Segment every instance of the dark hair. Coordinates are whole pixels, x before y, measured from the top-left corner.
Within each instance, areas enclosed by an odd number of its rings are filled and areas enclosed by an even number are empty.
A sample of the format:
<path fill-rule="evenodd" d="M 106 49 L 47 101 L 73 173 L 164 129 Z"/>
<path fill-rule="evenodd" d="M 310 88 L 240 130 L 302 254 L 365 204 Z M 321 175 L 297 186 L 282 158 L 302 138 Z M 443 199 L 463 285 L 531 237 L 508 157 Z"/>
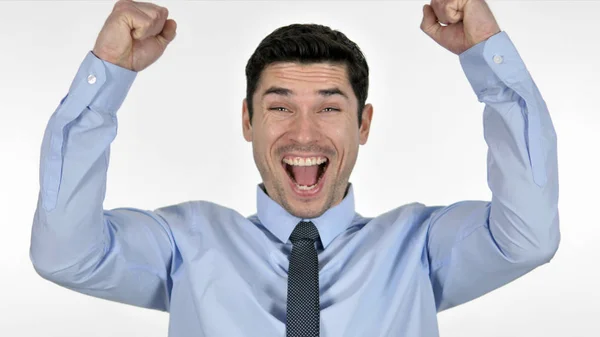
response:
<path fill-rule="evenodd" d="M 247 90 L 246 95 L 250 120 L 252 120 L 252 97 L 257 87 L 262 71 L 269 65 L 276 62 L 296 62 L 305 64 L 325 62 L 345 64 L 350 83 L 358 101 L 358 124 L 361 125 L 362 113 L 367 97 L 369 69 L 365 58 L 358 46 L 342 33 L 326 26 L 315 24 L 293 24 L 276 29 L 263 39 L 248 61 L 245 70 L 247 81 Z"/>

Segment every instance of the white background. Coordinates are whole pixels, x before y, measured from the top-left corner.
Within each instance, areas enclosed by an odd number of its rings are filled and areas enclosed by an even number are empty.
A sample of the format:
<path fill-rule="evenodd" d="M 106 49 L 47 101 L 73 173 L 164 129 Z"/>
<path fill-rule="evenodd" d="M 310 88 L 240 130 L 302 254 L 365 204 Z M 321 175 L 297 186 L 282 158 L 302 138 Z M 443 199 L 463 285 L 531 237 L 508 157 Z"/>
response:
<path fill-rule="evenodd" d="M 352 179 L 357 195 L 357 211 L 366 216 L 374 216 L 405 203 L 446 204 L 465 199 L 490 199 L 486 178 L 486 147 L 482 131 L 482 109 L 464 76 L 457 57 L 434 43 L 419 30 L 423 1 L 369 2 L 216 2 L 160 1 L 178 22 L 178 36 L 161 59 L 139 75 L 119 113 L 119 133 L 113 144 L 105 208 L 128 206 L 149 209 L 192 199 L 212 200 L 249 215 L 255 211 L 255 186 L 260 180 L 252 158 L 251 145 L 243 140 L 241 130 L 241 108 L 245 90 L 244 66 L 261 39 L 276 28 L 293 22 L 326 24 L 345 33 L 362 48 L 371 69 L 369 98 L 375 109 L 370 140 L 361 150 Z M 598 217 L 600 97 L 599 35 L 600 1 L 490 1 L 490 5 L 500 24 L 516 45 L 549 106 L 558 136 L 562 244 L 551 263 L 492 293 L 439 315 L 441 336 L 560 336 L 577 337 L 600 336 L 599 313 L 598 241 L 600 234 Z M 91 47 L 114 1 L 0 1 L 0 336 L 35 336 L 62 337 L 81 336 L 166 337 L 169 315 L 88 297 L 51 284 L 35 274 L 28 257 L 31 224 L 38 191 L 39 150 L 47 121 L 68 88 L 82 60 Z"/>

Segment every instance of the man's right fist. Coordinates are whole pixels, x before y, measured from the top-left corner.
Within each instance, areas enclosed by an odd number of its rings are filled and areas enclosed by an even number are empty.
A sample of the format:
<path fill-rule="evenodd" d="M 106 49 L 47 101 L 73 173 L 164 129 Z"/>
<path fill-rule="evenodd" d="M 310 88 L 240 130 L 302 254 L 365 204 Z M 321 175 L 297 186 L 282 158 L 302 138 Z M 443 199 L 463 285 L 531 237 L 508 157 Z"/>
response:
<path fill-rule="evenodd" d="M 168 17 L 168 10 L 155 4 L 125 0 L 119 0 L 115 5 L 112 12 L 107 19 L 96 41 L 93 52 L 99 58 L 124 68 L 138 72 L 144 69 L 156 61 L 163 53 L 169 43 L 176 37 L 176 22 Z"/>

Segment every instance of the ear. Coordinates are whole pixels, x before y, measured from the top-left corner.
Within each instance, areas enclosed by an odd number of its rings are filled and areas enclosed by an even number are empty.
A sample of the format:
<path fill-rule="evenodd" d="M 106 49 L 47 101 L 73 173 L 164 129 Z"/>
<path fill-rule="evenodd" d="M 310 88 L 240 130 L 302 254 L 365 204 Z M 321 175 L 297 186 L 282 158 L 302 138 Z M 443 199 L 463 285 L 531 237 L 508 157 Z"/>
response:
<path fill-rule="evenodd" d="M 359 141 L 360 145 L 362 145 L 366 144 L 369 134 L 372 119 L 373 113 L 373 108 L 372 104 L 366 104 L 362 112 L 362 119 L 360 128 L 359 133 Z"/>
<path fill-rule="evenodd" d="M 249 113 L 248 106 L 246 98 L 243 99 L 242 114 L 242 121 L 243 135 L 246 141 L 251 142 L 252 142 L 252 127 Z"/>

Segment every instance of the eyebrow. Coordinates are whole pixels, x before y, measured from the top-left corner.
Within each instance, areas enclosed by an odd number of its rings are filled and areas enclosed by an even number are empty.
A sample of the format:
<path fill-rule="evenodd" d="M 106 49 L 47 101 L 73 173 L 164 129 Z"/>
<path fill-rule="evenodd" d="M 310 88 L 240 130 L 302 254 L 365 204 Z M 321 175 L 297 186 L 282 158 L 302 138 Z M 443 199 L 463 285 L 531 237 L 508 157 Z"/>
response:
<path fill-rule="evenodd" d="M 262 95 L 264 97 L 270 94 L 272 94 L 289 97 L 295 94 L 292 90 L 285 88 L 276 86 L 272 86 L 266 90 Z M 336 87 L 331 88 L 323 89 L 316 91 L 319 95 L 326 97 L 337 95 L 343 96 L 346 100 L 350 100 L 349 99 L 348 95 L 343 91 Z"/>

